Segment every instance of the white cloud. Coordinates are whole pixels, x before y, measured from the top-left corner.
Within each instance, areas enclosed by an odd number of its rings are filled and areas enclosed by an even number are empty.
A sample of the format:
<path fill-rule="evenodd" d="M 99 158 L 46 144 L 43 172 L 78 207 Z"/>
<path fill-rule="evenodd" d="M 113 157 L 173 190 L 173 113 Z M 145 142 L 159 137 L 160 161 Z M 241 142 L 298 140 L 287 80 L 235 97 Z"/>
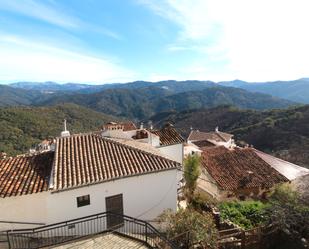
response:
<path fill-rule="evenodd" d="M 59 26 L 67 28 L 77 28 L 80 24 L 79 20 L 73 17 L 63 13 L 47 5 L 42 2 L 38 2 L 33 0 L 23 0 L 19 1 L 13 0 L 0 0 L 0 9 L 19 13 L 20 14 L 38 19 L 42 20 L 49 23 Z"/>
<path fill-rule="evenodd" d="M 101 26 L 97 26 L 84 21 L 79 18 L 69 14 L 65 12 L 51 0 L 49 4 L 46 2 L 34 0 L 0 0 L 0 10 L 2 10 L 20 14 L 26 16 L 43 21 L 47 23 L 61 27 L 67 29 L 80 29 L 102 34 L 111 38 L 119 40 L 122 38 L 119 34 L 113 31 Z"/>
<path fill-rule="evenodd" d="M 19 81 L 45 81 L 49 80 L 61 82 L 89 82 L 94 83 L 123 82 L 130 81 L 136 77 L 135 73 L 121 66 L 117 63 L 110 59 L 96 57 L 81 53 L 72 52 L 72 51 L 40 43 L 36 41 L 26 40 L 19 37 L 6 35 L 1 34 L 0 37 L 0 79 L 5 82 Z"/>
<path fill-rule="evenodd" d="M 167 45 L 167 49 L 172 52 L 180 52 L 184 50 L 193 50 L 201 55 L 195 59 L 187 69 L 187 73 L 191 73 L 193 79 L 195 74 L 200 76 L 204 74 L 205 79 L 212 77 L 219 77 L 212 80 L 221 80 L 220 74 L 225 78 L 228 74 L 231 77 L 254 81 L 263 80 L 293 79 L 309 75 L 308 66 L 309 51 L 308 47 L 309 41 L 309 31 L 307 26 L 309 19 L 307 12 L 309 5 L 308 0 L 255 0 L 251 1 L 245 0 L 194 0 L 168 0 L 164 1 L 140 0 L 139 2 L 147 6 L 157 14 L 179 25 L 179 34 L 173 43 Z M 217 65 L 212 67 L 212 62 L 216 63 L 222 60 L 221 73 Z M 195 65 L 197 69 L 193 70 Z"/>

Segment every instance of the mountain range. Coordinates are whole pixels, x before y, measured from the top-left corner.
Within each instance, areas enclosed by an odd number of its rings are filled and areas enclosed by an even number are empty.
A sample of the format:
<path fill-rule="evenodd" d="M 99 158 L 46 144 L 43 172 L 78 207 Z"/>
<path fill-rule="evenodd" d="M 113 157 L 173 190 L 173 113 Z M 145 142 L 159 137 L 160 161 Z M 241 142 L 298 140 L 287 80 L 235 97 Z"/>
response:
<path fill-rule="evenodd" d="M 220 82 L 190 80 L 186 81 L 174 81 L 172 80 L 156 82 L 138 81 L 127 83 L 115 83 L 98 85 L 70 83 L 60 84 L 53 82 L 19 82 L 10 84 L 11 87 L 28 90 L 36 90 L 45 93 L 65 92 L 86 93 L 94 93 L 109 89 L 136 89 L 154 86 L 168 89 L 176 93 L 191 91 L 197 91 L 218 85 L 239 88 L 252 92 L 257 92 L 271 95 L 280 98 L 286 99 L 295 102 L 307 104 L 309 103 L 309 78 L 301 78 L 301 79 L 289 81 L 258 82 L 248 82 L 239 80 Z"/>
<path fill-rule="evenodd" d="M 209 81 L 163 81 L 155 83 L 143 81 L 136 82 L 121 84 L 109 84 L 96 86 L 90 85 L 80 85 L 71 83 L 63 85 L 51 82 L 41 83 L 17 83 L 10 86 L 0 86 L 0 106 L 14 106 L 18 105 L 35 106 L 48 106 L 63 103 L 74 103 L 107 114 L 139 120 L 146 119 L 159 112 L 170 111 L 174 110 L 179 111 L 190 109 L 195 109 L 205 107 L 212 107 L 229 104 L 245 109 L 255 109 L 260 110 L 278 108 L 285 108 L 298 103 L 261 93 L 254 93 L 240 88 L 223 86 Z"/>
<path fill-rule="evenodd" d="M 250 83 L 243 81 L 238 80 L 226 82 L 219 82 L 220 85 L 240 88 L 252 92 L 258 92 L 263 93 L 282 98 L 296 102 L 307 104 L 309 104 L 309 78 L 303 78 L 298 80 L 290 81 L 277 81 L 273 82 L 255 83 Z"/>

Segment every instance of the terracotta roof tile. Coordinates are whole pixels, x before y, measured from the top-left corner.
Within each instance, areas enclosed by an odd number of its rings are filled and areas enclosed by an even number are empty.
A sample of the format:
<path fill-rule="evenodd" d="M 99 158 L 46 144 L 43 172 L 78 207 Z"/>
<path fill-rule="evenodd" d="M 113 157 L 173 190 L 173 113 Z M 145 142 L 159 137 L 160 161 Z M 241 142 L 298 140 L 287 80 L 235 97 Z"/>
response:
<path fill-rule="evenodd" d="M 286 182 L 289 180 L 264 161 L 250 148 L 236 148 L 233 150 L 229 150 L 222 146 L 210 147 L 203 150 L 202 155 L 202 165 L 217 183 L 220 188 L 224 190 L 233 190 L 245 188 L 260 187 L 270 187 L 281 182 Z"/>
<path fill-rule="evenodd" d="M 159 136 L 161 145 L 171 145 L 175 144 L 182 143 L 185 141 L 184 139 L 176 130 L 172 125 L 167 125 L 162 128 L 163 129 L 157 130 L 148 130 L 152 133 L 158 136 Z"/>
<path fill-rule="evenodd" d="M 59 190 L 72 187 L 85 185 L 134 175 L 150 173 L 164 170 L 173 169 L 181 166 L 177 163 L 167 159 L 115 141 L 92 134 L 82 134 L 63 138 L 58 138 L 56 142 L 55 160 L 54 165 L 53 186 L 55 190 Z"/>
<path fill-rule="evenodd" d="M 193 141 L 210 140 L 218 142 L 226 142 L 230 140 L 233 136 L 232 134 L 225 133 L 220 131 L 210 132 L 202 132 L 194 130 L 192 130 L 189 135 L 188 140 Z"/>
<path fill-rule="evenodd" d="M 20 195 L 30 194 L 44 191 L 48 190 L 49 181 L 52 165 L 54 153 L 52 152 L 47 152 L 39 154 L 30 156 L 22 156 L 11 158 L 4 159 L 0 160 L 0 197 L 6 197 Z"/>
<path fill-rule="evenodd" d="M 199 140 L 201 141 L 196 141 L 192 142 L 192 143 L 200 148 L 209 147 L 217 146 L 215 144 L 207 140 Z"/>

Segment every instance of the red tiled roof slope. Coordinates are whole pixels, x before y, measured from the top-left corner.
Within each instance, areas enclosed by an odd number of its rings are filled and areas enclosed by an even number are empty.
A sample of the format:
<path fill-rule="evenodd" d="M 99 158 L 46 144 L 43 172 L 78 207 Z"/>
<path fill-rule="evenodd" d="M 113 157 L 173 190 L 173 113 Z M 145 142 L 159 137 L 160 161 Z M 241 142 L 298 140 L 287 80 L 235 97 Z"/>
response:
<path fill-rule="evenodd" d="M 12 196 L 29 194 L 36 193 L 48 190 L 49 183 L 49 179 L 51 171 L 54 153 L 52 152 L 47 152 L 36 155 L 30 156 L 22 156 L 11 158 L 4 159 L 0 160 L 0 197 L 7 197 Z"/>
<path fill-rule="evenodd" d="M 225 133 L 220 131 L 210 132 L 202 132 L 194 130 L 192 130 L 189 135 L 188 138 L 188 140 L 194 141 L 209 140 L 213 140 L 219 142 L 226 142 L 230 140 L 233 136 L 232 134 Z"/>
<path fill-rule="evenodd" d="M 162 128 L 163 129 L 157 130 L 148 130 L 152 133 L 158 136 L 159 136 L 161 145 L 171 145 L 175 144 L 182 143 L 185 141 L 184 139 L 176 130 L 172 125 L 167 125 Z"/>
<path fill-rule="evenodd" d="M 80 135 L 76 135 L 64 138 L 58 138 L 55 157 L 53 181 L 53 187 L 57 190 L 99 182 L 140 174 L 148 173 L 177 168 L 179 164 L 173 161 L 167 159 L 132 147 L 112 140 L 91 134 L 84 134 Z"/>
<path fill-rule="evenodd" d="M 233 190 L 258 187 L 270 187 L 281 182 L 287 182 L 288 179 L 275 170 L 258 156 L 256 154 L 251 148 L 237 148 L 233 150 L 229 150 L 222 146 L 218 147 L 210 147 L 205 149 L 202 153 L 202 165 L 216 182 L 221 189 L 226 190 Z"/>

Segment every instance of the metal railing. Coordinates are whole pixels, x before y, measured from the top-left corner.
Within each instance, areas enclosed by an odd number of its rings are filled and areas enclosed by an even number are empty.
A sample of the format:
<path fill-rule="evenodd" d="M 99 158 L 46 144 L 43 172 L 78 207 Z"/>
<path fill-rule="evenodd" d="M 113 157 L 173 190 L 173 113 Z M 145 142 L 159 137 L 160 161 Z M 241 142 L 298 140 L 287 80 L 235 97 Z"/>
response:
<path fill-rule="evenodd" d="M 7 238 L 10 249 L 38 248 L 47 247 L 102 233 L 107 233 L 109 232 L 119 234 L 142 242 L 146 244 L 151 248 L 168 249 L 175 249 L 176 247 L 161 234 L 157 229 L 147 222 L 128 216 L 107 212 L 97 214 L 53 224 L 31 229 L 22 229 L 6 231 Z"/>

